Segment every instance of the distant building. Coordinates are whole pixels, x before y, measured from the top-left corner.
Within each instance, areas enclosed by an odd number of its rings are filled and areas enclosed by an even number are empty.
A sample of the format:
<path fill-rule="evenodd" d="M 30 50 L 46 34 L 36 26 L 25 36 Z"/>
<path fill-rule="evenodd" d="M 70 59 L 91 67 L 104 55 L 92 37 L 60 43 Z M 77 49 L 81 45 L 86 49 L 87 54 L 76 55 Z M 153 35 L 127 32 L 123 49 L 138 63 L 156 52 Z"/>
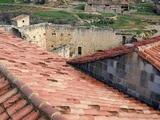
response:
<path fill-rule="evenodd" d="M 29 15 L 22 15 L 24 14 L 20 15 L 16 17 L 11 19 L 11 24 L 17 26 L 17 27 L 21 27 L 30 25 Z"/>
<path fill-rule="evenodd" d="M 92 12 L 99 12 L 108 13 L 112 13 L 123 14 L 125 11 L 125 13 L 129 11 L 129 9 L 128 2 L 122 2 L 124 1 L 120 2 L 116 2 L 106 1 L 100 0 L 96 1 L 92 0 L 89 0 L 85 6 L 85 11 Z"/>
<path fill-rule="evenodd" d="M 145 3 L 147 1 L 145 0 L 137 0 L 134 2 L 139 3 Z"/>

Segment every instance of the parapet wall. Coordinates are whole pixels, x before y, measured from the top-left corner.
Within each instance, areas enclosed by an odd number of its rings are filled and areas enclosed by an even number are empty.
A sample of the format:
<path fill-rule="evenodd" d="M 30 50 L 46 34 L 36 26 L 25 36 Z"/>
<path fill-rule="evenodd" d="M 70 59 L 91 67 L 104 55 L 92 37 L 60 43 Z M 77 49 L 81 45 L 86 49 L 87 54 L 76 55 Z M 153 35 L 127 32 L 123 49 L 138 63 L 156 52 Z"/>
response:
<path fill-rule="evenodd" d="M 48 50 L 48 51 L 52 51 L 59 47 L 64 45 L 68 45 L 69 47 L 70 57 L 76 57 L 91 54 L 97 51 L 104 50 L 115 47 L 120 45 L 122 40 L 122 36 L 120 35 L 115 35 L 116 31 L 111 30 L 113 29 L 105 28 L 85 27 L 76 27 L 69 25 L 57 25 L 49 23 L 40 23 L 42 24 L 38 24 L 17 28 L 13 27 L 5 27 L 5 31 L 12 33 L 26 40 L 36 44 L 41 47 Z"/>
<path fill-rule="evenodd" d="M 52 50 L 52 49 L 57 47 L 61 45 L 65 45 L 66 44 L 70 46 L 70 50 L 71 56 L 79 56 L 78 51 L 78 47 L 81 47 L 81 56 L 88 55 L 86 54 L 91 54 L 97 51 L 98 50 L 105 50 L 109 48 L 115 47 L 121 44 L 122 39 L 121 35 L 116 35 L 114 31 L 112 29 L 104 28 L 83 27 L 75 27 L 68 25 L 61 25 L 47 24 L 46 27 L 46 45 L 48 50 Z"/>
<path fill-rule="evenodd" d="M 21 34 L 22 38 L 30 42 L 34 43 L 43 48 L 46 49 L 46 37 L 45 33 L 46 35 L 45 28 L 45 23 L 41 24 L 32 25 L 28 26 L 22 27 L 18 30 L 22 33 Z"/>
<path fill-rule="evenodd" d="M 12 31 L 13 25 L 0 25 L 0 30 L 3 30 L 9 33 L 13 34 L 13 29 Z"/>

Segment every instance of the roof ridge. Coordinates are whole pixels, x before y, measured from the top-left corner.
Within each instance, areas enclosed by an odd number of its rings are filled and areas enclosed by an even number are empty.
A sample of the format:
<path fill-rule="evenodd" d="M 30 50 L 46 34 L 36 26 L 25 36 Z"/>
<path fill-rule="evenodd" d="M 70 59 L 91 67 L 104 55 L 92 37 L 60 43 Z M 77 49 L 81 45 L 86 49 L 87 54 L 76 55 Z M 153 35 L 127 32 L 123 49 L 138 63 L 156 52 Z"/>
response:
<path fill-rule="evenodd" d="M 67 63 L 71 63 L 78 64 L 84 63 L 91 62 L 106 58 L 111 57 L 117 56 L 120 55 L 127 53 L 128 53 L 132 52 L 135 48 L 137 46 L 119 46 L 117 47 L 103 51 L 94 53 L 94 54 L 89 55 L 80 57 L 79 58 L 75 58 L 70 60 L 67 60 Z"/>
<path fill-rule="evenodd" d="M 50 118 L 50 120 L 66 120 L 66 118 L 62 117 L 60 112 L 52 107 L 48 102 L 40 98 L 38 93 L 37 93 L 30 89 L 28 84 L 25 83 L 18 77 L 13 73 L 11 73 L 9 69 L 2 63 L 0 61 L 0 71 L 4 76 L 8 78 L 8 79 L 11 83 L 15 84 L 18 89 L 32 102 L 30 103 L 33 103 L 38 109 L 39 110 L 44 113 L 45 113 L 46 116 Z"/>
<path fill-rule="evenodd" d="M 99 60 L 110 57 L 112 57 L 124 54 L 131 52 L 133 52 L 135 48 L 136 48 L 143 45 L 152 44 L 155 42 L 156 42 L 160 41 L 160 35 L 155 37 L 154 37 L 144 40 L 136 42 L 131 43 L 134 45 L 132 46 L 120 46 L 106 50 L 99 52 L 94 53 L 89 55 L 83 56 L 76 58 L 68 60 L 67 63 L 81 64 L 84 63 L 91 62 Z"/>

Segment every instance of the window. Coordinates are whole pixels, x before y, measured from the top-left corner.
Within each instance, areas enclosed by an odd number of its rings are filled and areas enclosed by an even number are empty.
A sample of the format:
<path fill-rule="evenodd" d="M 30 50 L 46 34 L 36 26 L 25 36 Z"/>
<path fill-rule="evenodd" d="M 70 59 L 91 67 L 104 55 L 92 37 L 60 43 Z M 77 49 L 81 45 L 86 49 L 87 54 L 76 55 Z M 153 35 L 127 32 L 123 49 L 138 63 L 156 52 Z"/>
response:
<path fill-rule="evenodd" d="M 126 44 L 126 36 L 122 36 L 122 45 Z"/>
<path fill-rule="evenodd" d="M 24 20 L 21 21 L 24 23 Z"/>
<path fill-rule="evenodd" d="M 78 55 L 81 55 L 82 53 L 82 48 L 80 47 L 78 47 Z"/>
<path fill-rule="evenodd" d="M 53 34 L 52 32 L 52 35 L 56 35 L 55 31 Z"/>

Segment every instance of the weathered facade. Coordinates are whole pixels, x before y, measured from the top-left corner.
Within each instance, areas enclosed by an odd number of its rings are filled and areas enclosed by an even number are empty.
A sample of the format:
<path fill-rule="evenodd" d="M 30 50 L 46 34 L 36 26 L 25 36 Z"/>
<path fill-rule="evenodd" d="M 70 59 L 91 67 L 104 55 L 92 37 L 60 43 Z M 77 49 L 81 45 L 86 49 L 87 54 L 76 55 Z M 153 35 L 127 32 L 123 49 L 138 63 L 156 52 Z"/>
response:
<path fill-rule="evenodd" d="M 87 4 L 85 6 L 85 11 L 92 12 L 98 12 L 111 13 L 115 13 L 120 14 L 127 13 L 129 9 L 128 3 L 126 2 L 112 2 L 100 0 L 96 1 L 92 0 L 89 0 Z"/>
<path fill-rule="evenodd" d="M 29 15 L 20 15 L 16 17 L 11 19 L 11 24 L 18 27 L 21 27 L 30 25 L 30 22 Z"/>
<path fill-rule="evenodd" d="M 56 53 L 61 56 L 65 58 L 70 58 L 70 47 L 67 45 L 63 45 L 59 47 L 52 50 L 52 52 Z"/>
<path fill-rule="evenodd" d="M 105 50 L 111 48 L 118 46 L 122 44 L 122 40 L 124 37 L 124 35 L 118 34 L 117 35 L 117 31 L 115 31 L 109 28 L 105 28 L 85 27 L 75 27 L 68 25 L 58 25 L 47 23 L 41 23 L 43 24 L 39 24 L 21 27 L 16 27 L 14 26 L 10 27 L 0 26 L 3 28 L 0 28 L 19 37 L 36 44 L 44 49 L 46 49 L 49 51 L 59 51 L 60 55 L 65 55 L 61 57 L 67 57 L 68 59 L 68 54 L 70 58 L 82 56 L 94 53 L 97 51 Z M 67 44 L 67 51 L 69 51 L 69 54 L 68 53 L 62 54 L 63 49 L 60 50 L 60 48 L 65 48 L 61 46 L 66 46 Z M 128 40 L 127 36 L 125 40 Z"/>
<path fill-rule="evenodd" d="M 22 38 L 23 38 L 30 41 L 35 43 L 40 46 L 47 49 L 49 51 L 55 50 L 57 48 L 63 45 L 68 45 L 70 48 L 70 57 L 74 57 L 83 56 L 89 54 L 94 53 L 99 50 L 103 50 L 118 46 L 120 45 L 122 40 L 122 36 L 120 35 L 116 35 L 116 31 L 111 30 L 113 29 L 103 28 L 96 28 L 88 27 L 90 28 L 84 27 L 75 27 L 68 25 L 58 25 L 50 24 L 46 23 L 48 24 L 41 24 L 25 27 L 21 28 L 20 30 L 22 34 Z"/>

